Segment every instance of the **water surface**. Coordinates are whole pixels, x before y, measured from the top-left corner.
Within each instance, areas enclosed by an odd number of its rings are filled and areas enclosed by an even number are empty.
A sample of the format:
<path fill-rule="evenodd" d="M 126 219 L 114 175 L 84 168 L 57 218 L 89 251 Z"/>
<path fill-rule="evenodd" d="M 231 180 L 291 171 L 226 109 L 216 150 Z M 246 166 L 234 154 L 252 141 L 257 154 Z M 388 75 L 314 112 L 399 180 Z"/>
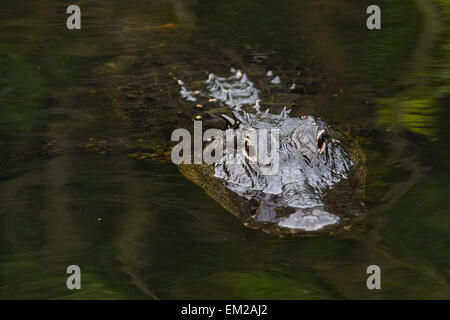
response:
<path fill-rule="evenodd" d="M 65 3 L 57 1 L 22 1 L 0 5 L 0 158 L 4 164 L 0 171 L 0 297 L 4 299 L 39 298 L 211 299 L 283 299 L 360 298 L 365 299 L 450 298 L 450 240 L 449 171 L 450 3 L 444 0 L 378 1 L 382 11 L 382 30 L 370 31 L 365 28 L 367 1 L 202 1 L 95 1 L 79 1 L 82 12 L 82 31 L 70 31 L 65 28 Z M 207 71 L 226 72 L 232 63 L 248 71 L 254 65 L 244 57 L 251 51 L 269 55 L 275 69 L 285 65 L 309 65 L 321 70 L 330 85 L 322 91 L 297 97 L 291 108 L 324 117 L 330 123 L 346 123 L 358 127 L 367 159 L 366 203 L 369 209 L 367 217 L 342 236 L 282 239 L 247 229 L 196 186 L 185 179 L 171 162 L 139 160 L 124 154 L 70 153 L 50 158 L 34 156 L 10 165 L 9 159 L 50 141 L 61 142 L 109 138 L 129 138 L 156 147 L 169 141 L 172 127 L 177 124 L 177 110 L 190 119 L 198 110 L 180 97 L 175 77 L 182 75 L 186 83 L 201 80 Z M 104 96 L 115 85 L 126 79 L 134 91 L 149 90 L 151 97 L 133 113 L 134 99 L 128 100 L 126 116 Z M 69 291 L 66 287 L 66 268 L 73 263 L 82 269 L 82 291 Z M 382 269 L 382 290 L 371 291 L 366 288 L 366 268 L 374 263 Z M 126 69 L 127 61 L 145 61 L 143 69 Z M 131 82 L 133 73 L 149 76 L 148 82 Z M 171 93 L 171 99 L 157 98 L 156 89 Z M 271 104 L 269 95 L 262 100 Z"/>

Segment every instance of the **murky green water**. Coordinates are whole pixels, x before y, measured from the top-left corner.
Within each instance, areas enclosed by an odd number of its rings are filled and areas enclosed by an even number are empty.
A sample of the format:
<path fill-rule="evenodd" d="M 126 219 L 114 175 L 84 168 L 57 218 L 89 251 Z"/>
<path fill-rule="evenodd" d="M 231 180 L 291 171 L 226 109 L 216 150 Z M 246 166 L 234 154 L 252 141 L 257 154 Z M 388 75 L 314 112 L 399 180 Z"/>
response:
<path fill-rule="evenodd" d="M 365 26 L 367 1 L 178 1 L 78 1 L 82 11 L 82 31 L 68 31 L 64 1 L 20 1 L 0 4 L 0 157 L 3 164 L 0 173 L 0 297 L 4 299 L 31 298 L 201 298 L 263 298 L 286 299 L 349 298 L 376 299 L 385 298 L 450 298 L 450 216 L 449 195 L 450 5 L 448 0 L 377 1 L 382 10 L 382 31 L 368 31 Z M 130 158 L 127 154 L 69 153 L 47 159 L 38 155 L 12 164 L 8 160 L 15 154 L 20 155 L 50 141 L 87 141 L 91 138 L 129 137 L 154 145 L 167 143 L 178 111 L 190 118 L 198 111 L 179 97 L 168 71 L 197 79 L 195 72 L 228 69 L 231 61 L 245 70 L 252 64 L 241 57 L 251 50 L 270 53 L 275 64 L 309 64 L 326 71 L 326 82 L 334 84 L 322 94 L 299 96 L 292 108 L 323 116 L 329 122 L 348 122 L 361 128 L 368 167 L 366 195 L 369 216 L 345 234 L 334 237 L 279 239 L 244 227 L 200 189 L 187 181 L 173 164 L 162 161 L 146 161 Z M 101 95 L 125 78 L 138 92 L 145 81 L 132 82 L 131 70 L 149 75 L 150 96 L 174 90 L 170 100 L 149 98 L 136 112 L 139 119 L 131 121 Z M 70 292 L 66 287 L 66 267 L 73 264 L 82 267 L 82 290 Z M 366 268 L 375 263 L 382 270 L 382 290 L 371 291 L 366 288 Z M 122 67 L 119 61 L 146 61 L 145 70 Z"/>

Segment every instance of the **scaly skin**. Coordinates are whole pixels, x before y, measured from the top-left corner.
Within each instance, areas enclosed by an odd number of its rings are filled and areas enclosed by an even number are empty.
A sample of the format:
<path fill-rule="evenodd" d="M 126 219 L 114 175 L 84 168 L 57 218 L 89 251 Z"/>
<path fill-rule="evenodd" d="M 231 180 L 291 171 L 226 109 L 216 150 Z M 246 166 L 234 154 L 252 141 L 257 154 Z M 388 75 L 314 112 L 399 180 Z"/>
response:
<path fill-rule="evenodd" d="M 333 234 L 350 229 L 352 225 L 363 218 L 366 211 L 364 203 L 364 188 L 366 171 L 364 154 L 356 141 L 330 129 L 330 140 L 335 139 L 327 147 L 345 151 L 346 157 L 339 158 L 335 155 L 328 159 L 328 166 L 324 166 L 320 161 L 325 161 L 323 155 L 319 155 L 312 166 L 315 171 L 307 170 L 308 163 L 301 160 L 291 161 L 289 156 L 285 162 L 280 155 L 280 170 L 277 174 L 291 173 L 290 166 L 295 166 L 294 170 L 305 170 L 301 173 L 317 174 L 317 178 L 326 179 L 327 175 L 321 175 L 320 170 L 328 169 L 335 170 L 333 176 L 340 174 L 344 177 L 338 181 L 327 182 L 329 186 L 322 189 L 311 189 L 307 179 L 303 182 L 298 180 L 293 184 L 301 194 L 296 200 L 307 208 L 309 204 L 305 199 L 320 197 L 319 205 L 313 203 L 312 208 L 318 208 L 339 217 L 338 223 L 326 224 L 316 230 L 286 227 L 279 224 L 279 218 L 288 217 L 295 212 L 304 212 L 297 205 L 293 207 L 285 204 L 284 198 L 288 197 L 292 198 L 291 194 L 286 195 L 285 189 L 276 195 L 277 200 L 272 200 L 273 196 L 267 193 L 249 188 L 246 193 L 241 190 L 246 188 L 240 184 L 243 172 L 250 174 L 259 170 L 257 166 L 253 165 L 253 170 L 239 171 L 241 166 L 228 166 L 225 171 L 239 170 L 234 177 L 232 173 L 226 176 L 221 175 L 221 169 L 225 165 L 219 160 L 214 165 L 198 164 L 185 164 L 179 165 L 179 170 L 185 177 L 205 190 L 207 194 L 240 220 L 247 227 L 261 230 L 267 233 L 278 236 L 293 235 L 306 235 Z M 251 122 L 241 124 L 240 128 L 260 126 L 264 127 L 268 123 L 260 124 L 265 121 L 284 117 L 285 121 L 282 126 L 288 129 L 284 139 L 291 139 L 289 123 L 304 125 L 307 129 L 316 130 L 315 126 L 320 125 L 312 122 L 312 118 L 304 119 L 290 118 L 286 113 L 280 116 L 270 115 L 262 117 L 255 116 Z M 261 209 L 275 212 L 271 219 L 261 219 L 258 216 Z M 270 186 L 274 178 L 279 183 L 276 176 L 267 179 L 255 174 L 265 186 Z M 338 172 L 339 161 L 351 163 L 350 169 Z M 304 145 L 300 147 L 296 145 L 292 150 L 279 150 L 291 154 L 302 152 Z M 235 116 L 245 120 L 237 114 Z M 305 131 L 304 135 L 310 134 Z M 293 185 L 290 181 L 288 185 Z"/>

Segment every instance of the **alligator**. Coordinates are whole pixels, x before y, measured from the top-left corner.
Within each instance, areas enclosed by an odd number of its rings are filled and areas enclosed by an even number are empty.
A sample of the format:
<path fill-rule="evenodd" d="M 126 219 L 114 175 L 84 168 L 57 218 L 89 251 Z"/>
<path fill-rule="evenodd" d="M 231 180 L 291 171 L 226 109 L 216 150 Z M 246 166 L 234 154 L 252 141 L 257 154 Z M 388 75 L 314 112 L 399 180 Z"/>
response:
<path fill-rule="evenodd" d="M 363 218 L 366 211 L 364 203 L 364 187 L 366 171 L 364 154 L 355 140 L 313 116 L 291 117 L 290 111 L 285 108 L 278 114 L 270 113 L 268 109 L 262 113 L 257 90 L 241 71 L 232 70 L 233 74 L 229 78 L 220 77 L 210 74 L 206 82 L 208 86 L 206 95 L 211 96 L 232 108 L 232 116 L 222 115 L 228 125 L 227 130 L 232 129 L 236 136 L 245 138 L 239 149 L 238 143 L 225 150 L 224 154 L 211 164 L 179 164 L 179 170 L 184 176 L 205 190 L 207 194 L 235 216 L 239 218 L 245 226 L 280 236 L 293 235 L 333 234 L 343 230 L 348 230 L 356 222 Z M 263 170 L 272 165 L 254 160 L 258 155 L 255 141 L 249 138 L 258 129 L 277 129 L 279 134 L 278 167 L 275 173 L 265 174 Z M 189 99 L 195 99 L 180 81 L 182 95 Z M 211 148 L 218 143 L 222 144 L 224 139 L 216 139 L 207 144 Z M 237 161 L 229 163 L 226 158 L 232 153 Z M 243 109 L 242 104 L 253 105 L 249 113 Z"/>

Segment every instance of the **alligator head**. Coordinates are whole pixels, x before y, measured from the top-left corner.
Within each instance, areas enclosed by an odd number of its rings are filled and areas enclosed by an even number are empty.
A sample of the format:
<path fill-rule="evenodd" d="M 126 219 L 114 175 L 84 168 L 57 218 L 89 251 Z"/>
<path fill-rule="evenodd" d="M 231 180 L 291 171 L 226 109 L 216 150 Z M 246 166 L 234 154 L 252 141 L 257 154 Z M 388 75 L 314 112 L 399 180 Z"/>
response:
<path fill-rule="evenodd" d="M 179 165 L 180 171 L 189 179 L 203 188 L 209 195 L 242 221 L 244 225 L 278 235 L 289 234 L 302 234 L 331 233 L 347 229 L 355 222 L 361 219 L 365 212 L 363 200 L 365 172 L 364 157 L 356 142 L 312 116 L 298 118 L 290 117 L 289 112 L 284 109 L 280 114 L 258 112 L 249 114 L 241 111 L 234 111 L 233 118 L 224 116 L 238 140 L 244 142 L 226 146 L 223 156 L 214 161 L 212 165 L 201 164 Z M 277 140 L 277 156 L 264 161 L 258 158 L 260 154 L 256 149 L 260 146 L 255 139 L 255 132 L 262 131 L 267 132 L 277 132 L 275 141 L 272 134 L 264 141 L 272 152 Z M 209 144 L 223 143 L 222 139 L 216 139 Z M 228 161 L 232 154 L 234 161 Z"/>

